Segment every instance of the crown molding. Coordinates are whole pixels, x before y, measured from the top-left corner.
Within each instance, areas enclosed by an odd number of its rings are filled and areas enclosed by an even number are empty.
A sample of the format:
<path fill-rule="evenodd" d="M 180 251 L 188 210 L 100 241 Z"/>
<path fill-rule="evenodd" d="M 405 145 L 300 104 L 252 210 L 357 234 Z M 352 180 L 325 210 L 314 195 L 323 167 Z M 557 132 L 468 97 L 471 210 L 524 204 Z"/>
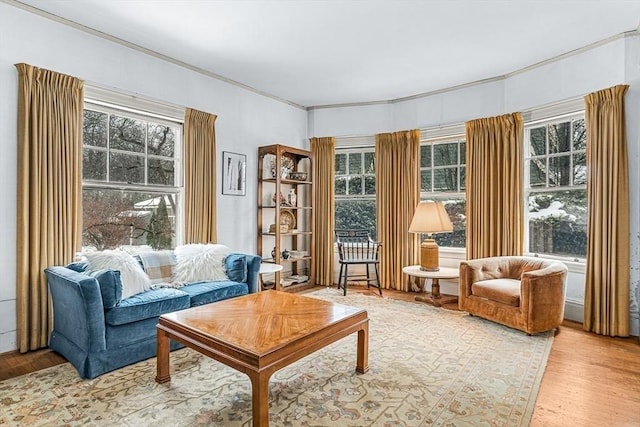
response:
<path fill-rule="evenodd" d="M 0 0 L 1 2 L 40 16 L 95 36 L 162 60 L 203 75 L 223 82 L 294 107 L 306 111 L 306 107 L 239 82 L 166 55 L 92 28 L 83 25 L 51 13 L 16 0 Z"/>

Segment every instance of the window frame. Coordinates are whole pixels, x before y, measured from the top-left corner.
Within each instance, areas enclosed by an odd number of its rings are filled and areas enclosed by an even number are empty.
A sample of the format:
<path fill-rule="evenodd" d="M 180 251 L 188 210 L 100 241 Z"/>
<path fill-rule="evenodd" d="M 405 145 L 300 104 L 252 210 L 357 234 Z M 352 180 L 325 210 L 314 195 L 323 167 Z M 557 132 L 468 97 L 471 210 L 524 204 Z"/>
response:
<path fill-rule="evenodd" d="M 111 93 L 107 98 L 117 99 L 121 102 L 117 104 L 85 96 L 83 111 L 88 110 L 107 114 L 107 147 L 89 146 L 82 145 L 83 157 L 85 148 L 93 151 L 106 153 L 106 180 L 100 180 L 82 179 L 82 190 L 97 190 L 143 192 L 160 196 L 170 194 L 176 196 L 177 208 L 174 213 L 175 217 L 174 229 L 176 246 L 182 244 L 184 235 L 183 225 L 184 211 L 183 156 L 184 117 L 170 116 L 149 111 L 150 107 L 157 105 L 158 110 L 172 111 L 171 108 L 147 100 L 140 102 L 145 111 L 135 106 L 136 102 L 122 102 L 128 99 L 128 96 L 115 93 Z M 125 150 L 115 149 L 110 148 L 110 133 L 109 119 L 110 115 L 114 115 L 144 121 L 146 126 L 150 123 L 169 126 L 175 129 L 174 150 L 173 157 L 157 155 L 148 153 L 149 135 L 147 126 L 145 136 L 145 148 L 143 153 Z M 110 153 L 116 153 L 139 156 L 144 158 L 144 183 L 110 182 Z M 174 185 L 148 184 L 149 159 L 170 160 L 174 162 Z M 98 90 L 100 94 L 105 90 Z"/>
<path fill-rule="evenodd" d="M 524 241 L 525 255 L 576 264 L 582 266 L 586 265 L 586 257 L 572 256 L 565 256 L 547 253 L 538 253 L 529 251 L 530 243 L 529 208 L 529 198 L 531 194 L 561 192 L 581 190 L 586 192 L 588 183 L 578 184 L 573 183 L 575 177 L 573 171 L 575 154 L 586 154 L 586 148 L 578 150 L 574 149 L 573 132 L 573 124 L 575 120 L 586 120 L 584 109 L 523 123 L 523 144 L 524 152 L 523 161 L 524 173 L 523 185 Z M 572 135 L 568 151 L 556 153 L 550 153 L 548 132 L 549 126 L 560 124 L 570 122 L 570 135 Z M 549 159 L 569 156 L 569 168 L 572 172 L 570 176 L 570 185 L 549 186 Z M 546 172 L 544 185 L 532 187 L 530 183 L 530 168 L 529 161 L 533 158 L 546 158 Z M 530 130 L 545 126 L 545 154 L 530 156 Z M 588 209 L 588 202 L 584 207 Z"/>

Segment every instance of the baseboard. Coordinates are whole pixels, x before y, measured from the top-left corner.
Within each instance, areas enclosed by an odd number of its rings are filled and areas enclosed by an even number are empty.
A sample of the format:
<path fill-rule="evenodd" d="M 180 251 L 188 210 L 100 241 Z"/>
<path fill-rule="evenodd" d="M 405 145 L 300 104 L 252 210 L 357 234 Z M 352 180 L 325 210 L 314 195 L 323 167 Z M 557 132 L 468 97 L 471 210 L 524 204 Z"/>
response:
<path fill-rule="evenodd" d="M 564 318 L 568 320 L 575 321 L 580 323 L 584 323 L 584 305 L 582 301 L 567 299 L 565 301 L 565 305 Z M 631 336 L 640 336 L 640 314 L 636 312 L 630 312 L 630 330 L 629 332 Z"/>

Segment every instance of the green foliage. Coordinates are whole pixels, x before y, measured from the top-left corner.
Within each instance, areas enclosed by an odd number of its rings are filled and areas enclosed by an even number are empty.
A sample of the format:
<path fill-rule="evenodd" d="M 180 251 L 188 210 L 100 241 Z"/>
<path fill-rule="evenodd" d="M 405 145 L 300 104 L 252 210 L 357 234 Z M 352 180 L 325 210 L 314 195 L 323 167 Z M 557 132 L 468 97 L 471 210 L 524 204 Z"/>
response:
<path fill-rule="evenodd" d="M 335 229 L 364 229 L 368 230 L 372 238 L 376 239 L 376 200 L 353 200 L 343 199 L 335 201 Z"/>
<path fill-rule="evenodd" d="M 148 227 L 146 235 L 146 243 L 155 249 L 171 249 L 172 233 L 172 229 L 164 196 L 161 197 L 157 208 L 152 215 Z"/>

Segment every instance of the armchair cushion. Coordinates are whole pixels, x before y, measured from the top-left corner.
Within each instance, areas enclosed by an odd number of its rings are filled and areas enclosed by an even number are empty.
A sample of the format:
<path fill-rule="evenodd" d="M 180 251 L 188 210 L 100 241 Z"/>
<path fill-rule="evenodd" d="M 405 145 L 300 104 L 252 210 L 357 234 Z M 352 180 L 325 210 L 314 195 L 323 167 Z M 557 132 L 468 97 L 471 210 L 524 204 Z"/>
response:
<path fill-rule="evenodd" d="M 225 261 L 226 273 L 230 281 L 241 282 L 247 282 L 247 262 L 245 254 L 230 254 L 226 257 Z"/>
<path fill-rule="evenodd" d="M 180 310 L 190 306 L 190 299 L 188 294 L 178 289 L 166 288 L 160 288 L 137 294 L 121 301 L 119 305 L 105 312 L 105 319 L 107 324 L 115 326 L 129 323 L 151 318 L 157 317 L 162 314 Z"/>
<path fill-rule="evenodd" d="M 490 280 L 485 280 L 473 283 L 471 288 L 472 290 L 472 295 L 515 307 L 520 306 L 520 300 L 521 284 L 520 280 L 510 279 L 494 279 Z"/>
<path fill-rule="evenodd" d="M 87 274 L 97 279 L 103 301 L 104 309 L 110 309 L 115 307 L 122 300 L 122 283 L 120 275 L 120 271 L 111 269 L 105 269 L 92 272 Z"/>

